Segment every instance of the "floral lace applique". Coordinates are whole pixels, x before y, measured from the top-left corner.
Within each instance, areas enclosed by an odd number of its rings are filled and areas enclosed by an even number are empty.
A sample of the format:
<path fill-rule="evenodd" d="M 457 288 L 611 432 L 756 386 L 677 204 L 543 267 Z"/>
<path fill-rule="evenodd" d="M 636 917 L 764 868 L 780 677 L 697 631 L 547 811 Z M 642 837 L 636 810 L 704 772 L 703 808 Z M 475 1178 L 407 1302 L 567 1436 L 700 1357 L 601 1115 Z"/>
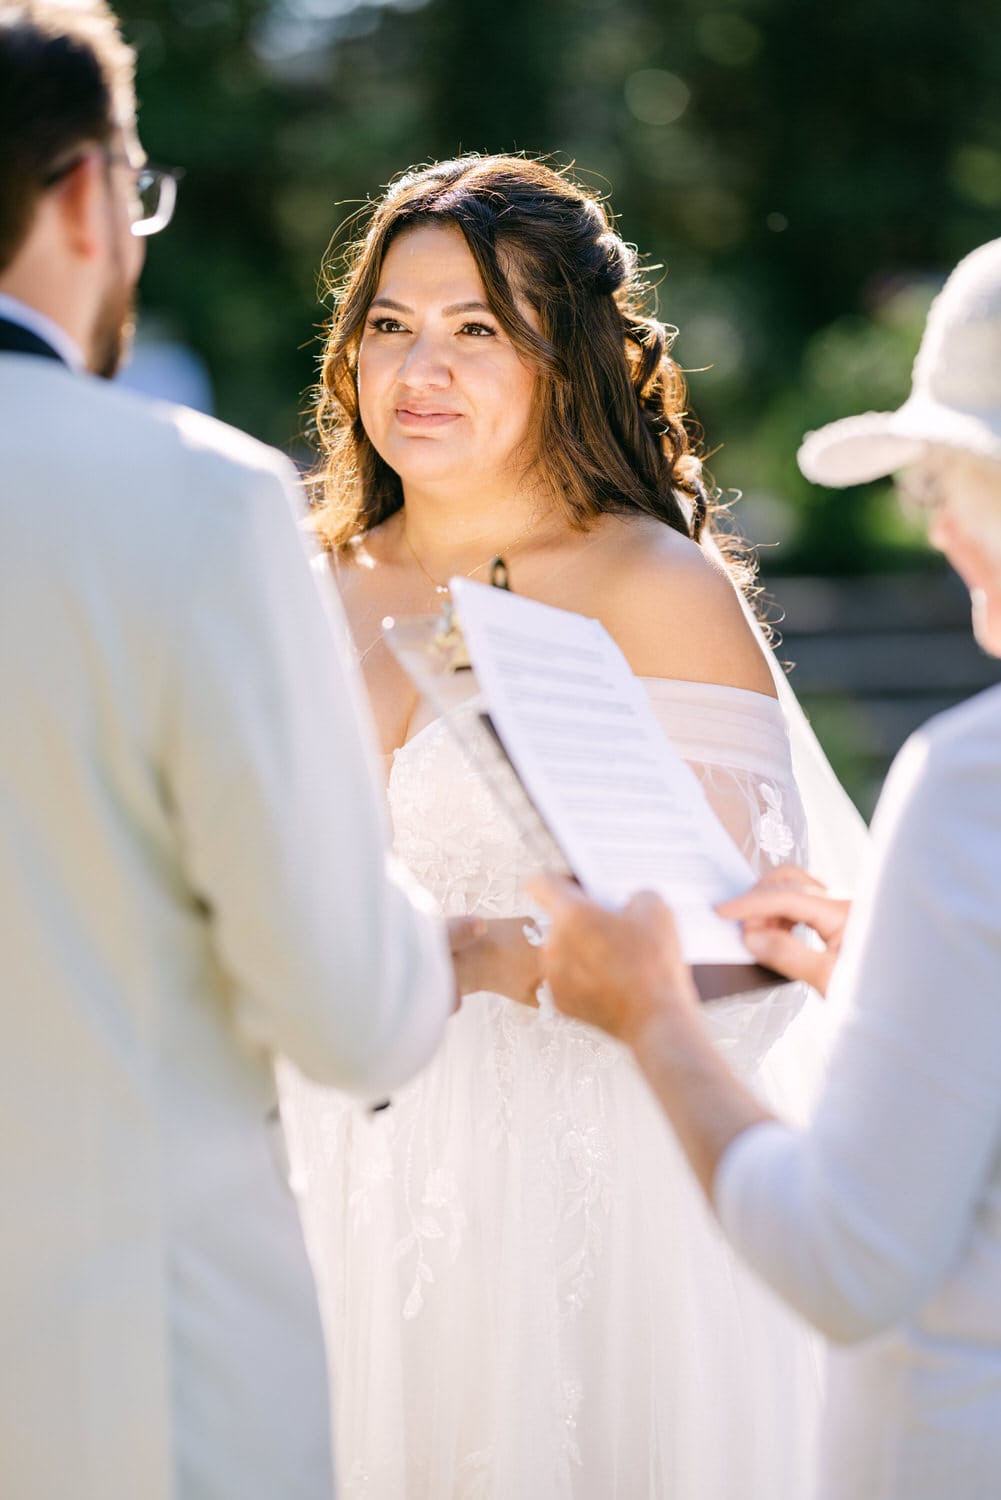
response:
<path fill-rule="evenodd" d="M 470 1452 L 459 1462 L 456 1472 L 456 1485 L 455 1500 L 488 1500 L 492 1493 L 491 1486 L 495 1454 L 495 1446 Z"/>
<path fill-rule="evenodd" d="M 392 1159 L 386 1151 L 368 1155 L 361 1164 L 358 1171 L 359 1184 L 350 1193 L 348 1200 L 349 1219 L 352 1233 L 356 1234 L 370 1226 L 373 1221 L 372 1190 L 393 1179 Z"/>
<path fill-rule="evenodd" d="M 578 1378 L 564 1378 L 562 1382 L 558 1416 L 563 1441 L 562 1444 L 564 1457 L 576 1466 L 581 1465 L 582 1461 L 577 1435 L 578 1415 L 584 1394 L 583 1383 Z"/>
<path fill-rule="evenodd" d="M 433 1160 L 425 1166 L 420 1188 L 413 1183 L 415 1158 L 427 1158 L 417 1143 L 424 1078 L 397 1100 L 401 1129 L 385 1142 L 388 1171 L 384 1176 L 376 1163 L 375 1172 L 369 1164 L 368 1179 L 394 1184 L 390 1189 L 396 1199 L 400 1235 L 392 1249 L 392 1257 L 406 1273 L 408 1289 L 402 1303 L 402 1318 L 408 1322 L 418 1317 L 424 1307 L 426 1289 L 435 1282 L 435 1263 L 440 1269 L 456 1263 L 469 1222 L 454 1172 Z M 397 1181 L 394 1164 L 401 1169 Z"/>
<path fill-rule="evenodd" d="M 554 1029 L 563 1034 L 549 1041 L 545 1050 L 559 1048 L 562 1064 L 557 1084 L 561 1107 L 552 1111 L 542 1125 L 543 1156 L 555 1219 L 561 1234 L 558 1279 L 561 1321 L 572 1320 L 585 1304 L 596 1275 L 607 1216 L 611 1207 L 615 1162 L 614 1139 L 608 1116 L 604 1073 L 625 1063 L 613 1046 L 583 1026 L 564 1022 Z"/>
<path fill-rule="evenodd" d="M 759 816 L 758 829 L 758 846 L 775 866 L 787 859 L 795 847 L 795 837 L 784 817 L 781 794 L 773 784 L 763 782 L 758 789 L 767 810 Z"/>
<path fill-rule="evenodd" d="M 477 1001 L 490 1008 L 492 1048 L 479 1059 L 479 1072 L 484 1084 L 482 1124 L 489 1147 L 493 1151 L 510 1145 L 513 1139 L 512 1097 L 517 1078 L 519 1045 L 525 1018 L 515 1007 L 502 999 Z"/>
<path fill-rule="evenodd" d="M 522 877 L 533 865 L 523 841 L 515 835 L 511 818 L 471 764 L 470 755 L 444 720 L 430 722 L 395 758 L 389 782 L 389 797 L 393 820 L 395 852 L 448 915 L 476 911 L 484 915 L 509 915 L 516 909 Z"/>

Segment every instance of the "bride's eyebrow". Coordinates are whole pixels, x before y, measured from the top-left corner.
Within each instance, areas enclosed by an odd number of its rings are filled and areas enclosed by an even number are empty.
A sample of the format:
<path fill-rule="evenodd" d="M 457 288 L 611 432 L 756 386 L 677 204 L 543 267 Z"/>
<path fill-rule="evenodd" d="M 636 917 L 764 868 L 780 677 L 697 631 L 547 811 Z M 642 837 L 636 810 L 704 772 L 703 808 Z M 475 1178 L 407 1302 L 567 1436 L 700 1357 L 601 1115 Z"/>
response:
<path fill-rule="evenodd" d="M 492 313 L 492 310 L 487 303 L 478 300 L 454 304 L 442 308 L 443 316 L 452 316 L 457 314 L 478 311 Z"/>
<path fill-rule="evenodd" d="M 413 309 L 392 299 L 384 297 L 377 297 L 369 304 L 370 308 L 382 307 L 407 314 L 413 313 Z"/>
<path fill-rule="evenodd" d="M 447 317 L 475 311 L 491 313 L 492 311 L 488 304 L 482 301 L 475 300 L 450 305 L 442 309 L 442 315 Z M 403 313 L 408 315 L 413 313 L 413 308 L 387 297 L 376 297 L 370 304 L 370 309 L 383 308 Z"/>

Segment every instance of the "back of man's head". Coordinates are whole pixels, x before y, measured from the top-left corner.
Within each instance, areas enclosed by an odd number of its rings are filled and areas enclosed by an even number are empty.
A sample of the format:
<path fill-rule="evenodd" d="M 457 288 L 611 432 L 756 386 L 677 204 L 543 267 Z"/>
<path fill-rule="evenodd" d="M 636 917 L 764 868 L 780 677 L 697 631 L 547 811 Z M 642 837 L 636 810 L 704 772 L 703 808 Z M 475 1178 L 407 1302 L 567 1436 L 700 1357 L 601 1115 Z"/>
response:
<path fill-rule="evenodd" d="M 28 233 L 39 196 L 71 166 L 82 147 L 109 144 L 118 126 L 131 124 L 135 112 L 133 51 L 121 39 L 116 18 L 102 0 L 0 0 L 0 274 L 9 265 Z"/>

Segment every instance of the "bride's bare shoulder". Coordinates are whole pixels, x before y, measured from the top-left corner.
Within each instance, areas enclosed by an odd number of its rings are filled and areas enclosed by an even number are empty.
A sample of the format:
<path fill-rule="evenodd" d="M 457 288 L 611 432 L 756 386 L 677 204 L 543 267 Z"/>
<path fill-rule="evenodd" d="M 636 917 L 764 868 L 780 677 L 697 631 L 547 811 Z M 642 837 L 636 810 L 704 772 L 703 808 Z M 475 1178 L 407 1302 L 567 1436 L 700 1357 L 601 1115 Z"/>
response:
<path fill-rule="evenodd" d="M 744 688 L 774 696 L 774 685 L 760 639 L 746 618 L 734 583 L 722 559 L 661 522 L 645 517 L 608 517 L 601 524 L 591 581 L 595 608 L 585 610 L 598 616 L 619 644 L 637 675 L 707 682 Z"/>

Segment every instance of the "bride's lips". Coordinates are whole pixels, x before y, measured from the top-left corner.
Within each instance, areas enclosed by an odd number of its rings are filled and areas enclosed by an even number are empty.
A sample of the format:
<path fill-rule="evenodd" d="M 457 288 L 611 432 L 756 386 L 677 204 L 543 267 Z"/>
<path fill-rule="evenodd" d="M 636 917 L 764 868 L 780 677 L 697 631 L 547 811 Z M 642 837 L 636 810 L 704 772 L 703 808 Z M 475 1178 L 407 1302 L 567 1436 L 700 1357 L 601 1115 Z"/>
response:
<path fill-rule="evenodd" d="M 400 425 L 413 431 L 431 430 L 450 425 L 459 419 L 461 414 L 455 411 L 419 410 L 404 407 L 396 409 L 395 414 Z"/>

